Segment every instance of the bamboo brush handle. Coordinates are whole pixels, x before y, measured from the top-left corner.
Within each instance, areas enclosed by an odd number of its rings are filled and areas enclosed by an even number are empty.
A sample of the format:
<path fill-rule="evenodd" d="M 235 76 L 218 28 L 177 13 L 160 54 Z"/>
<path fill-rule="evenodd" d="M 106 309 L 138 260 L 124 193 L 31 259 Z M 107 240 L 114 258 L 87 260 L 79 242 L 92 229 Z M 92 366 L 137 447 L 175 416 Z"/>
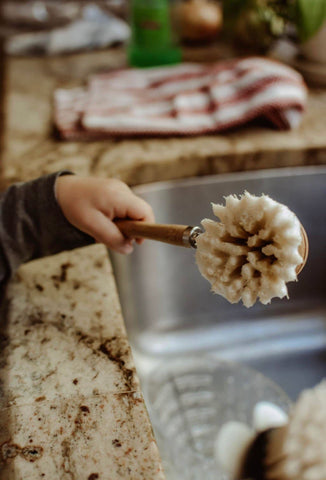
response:
<path fill-rule="evenodd" d="M 189 233 L 192 228 L 186 225 L 162 224 L 146 223 L 142 221 L 122 220 L 117 220 L 115 223 L 124 236 L 134 238 L 145 238 L 155 240 L 166 243 L 179 246 L 190 247 L 189 238 Z"/>

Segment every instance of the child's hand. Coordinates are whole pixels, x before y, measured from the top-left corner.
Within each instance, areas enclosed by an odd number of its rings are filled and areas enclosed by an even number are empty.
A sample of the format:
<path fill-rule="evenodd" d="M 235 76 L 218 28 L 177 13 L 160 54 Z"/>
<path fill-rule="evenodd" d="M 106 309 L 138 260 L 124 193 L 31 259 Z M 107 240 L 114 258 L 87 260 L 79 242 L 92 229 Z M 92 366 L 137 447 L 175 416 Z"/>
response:
<path fill-rule="evenodd" d="M 63 213 L 69 222 L 76 227 L 94 238 L 98 243 L 103 243 L 112 249 L 120 253 L 131 253 L 133 249 L 132 240 L 125 238 L 112 220 L 119 218 L 122 219 L 127 218 L 135 220 L 143 220 L 147 222 L 154 222 L 154 215 L 151 207 L 142 199 L 134 194 L 126 184 L 116 179 L 104 179 L 92 177 L 80 177 L 73 175 L 65 175 L 59 177 L 56 182 L 56 196 Z"/>

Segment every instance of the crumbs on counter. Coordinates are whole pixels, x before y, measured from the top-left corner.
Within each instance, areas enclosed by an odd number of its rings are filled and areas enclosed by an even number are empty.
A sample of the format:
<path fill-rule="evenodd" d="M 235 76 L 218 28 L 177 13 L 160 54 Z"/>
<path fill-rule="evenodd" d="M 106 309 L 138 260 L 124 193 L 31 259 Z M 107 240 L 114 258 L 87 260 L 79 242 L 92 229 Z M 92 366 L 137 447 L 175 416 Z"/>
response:
<path fill-rule="evenodd" d="M 44 396 L 42 396 L 35 398 L 35 402 L 38 402 L 46 400 L 46 396 L 42 395 Z"/>
<path fill-rule="evenodd" d="M 118 439 L 114 439 L 113 441 L 112 439 L 112 445 L 113 445 L 118 448 L 122 446 L 122 445 Z"/>

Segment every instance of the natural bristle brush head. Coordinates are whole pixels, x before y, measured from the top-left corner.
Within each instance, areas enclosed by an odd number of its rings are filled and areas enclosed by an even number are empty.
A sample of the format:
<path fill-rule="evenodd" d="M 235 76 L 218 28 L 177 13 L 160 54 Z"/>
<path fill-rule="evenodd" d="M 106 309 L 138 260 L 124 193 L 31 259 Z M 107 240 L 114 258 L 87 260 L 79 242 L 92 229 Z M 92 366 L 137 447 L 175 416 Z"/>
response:
<path fill-rule="evenodd" d="M 314 388 L 303 391 L 292 410 L 286 436 L 284 440 L 284 449 L 285 458 L 283 462 L 284 480 L 326 480 L 326 382 L 325 380 Z"/>
<path fill-rule="evenodd" d="M 212 291 L 223 296 L 232 303 L 236 303 L 241 300 L 246 307 L 250 307 L 258 300 L 264 304 L 269 303 L 273 297 L 288 297 L 287 282 L 297 280 L 297 275 L 301 270 L 307 259 L 308 247 L 308 242 L 306 234 L 296 215 L 285 206 L 275 201 L 266 195 L 256 196 L 246 192 L 239 197 L 232 195 L 225 197 L 225 205 L 213 204 L 213 213 L 221 220 L 218 222 L 208 219 L 202 221 L 205 232 L 197 237 L 197 245 L 196 260 L 201 274 L 211 283 Z"/>

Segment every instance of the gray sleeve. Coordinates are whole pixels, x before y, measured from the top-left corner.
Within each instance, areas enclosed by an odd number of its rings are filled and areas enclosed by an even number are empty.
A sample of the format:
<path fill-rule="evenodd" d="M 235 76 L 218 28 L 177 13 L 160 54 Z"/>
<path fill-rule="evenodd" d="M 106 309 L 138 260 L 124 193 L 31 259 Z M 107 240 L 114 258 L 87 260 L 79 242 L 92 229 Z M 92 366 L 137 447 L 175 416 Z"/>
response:
<path fill-rule="evenodd" d="M 94 239 L 71 225 L 64 216 L 55 198 L 55 182 L 58 176 L 72 173 L 64 171 L 44 176 L 30 182 L 14 184 L 0 197 L 0 287 L 4 284 L 15 270 L 23 263 L 40 257 L 57 253 L 64 250 L 69 250 L 94 243 Z"/>

